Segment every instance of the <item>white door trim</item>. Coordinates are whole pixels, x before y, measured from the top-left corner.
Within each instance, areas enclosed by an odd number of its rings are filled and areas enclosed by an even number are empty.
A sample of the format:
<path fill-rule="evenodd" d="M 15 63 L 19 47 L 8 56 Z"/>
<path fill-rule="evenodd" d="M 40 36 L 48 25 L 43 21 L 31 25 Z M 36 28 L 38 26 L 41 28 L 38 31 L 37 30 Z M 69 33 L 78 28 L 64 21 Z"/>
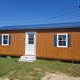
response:
<path fill-rule="evenodd" d="M 26 46 L 27 42 L 26 38 L 27 40 L 26 35 L 28 33 L 34 33 L 35 35 L 34 46 L 35 44 L 34 48 L 35 48 L 34 50 L 35 54 L 34 56 L 36 56 L 36 39 L 36 32 L 25 32 L 25 50 L 25 55 L 30 55 L 26 53 L 27 52 L 26 49 L 27 50 Z"/>

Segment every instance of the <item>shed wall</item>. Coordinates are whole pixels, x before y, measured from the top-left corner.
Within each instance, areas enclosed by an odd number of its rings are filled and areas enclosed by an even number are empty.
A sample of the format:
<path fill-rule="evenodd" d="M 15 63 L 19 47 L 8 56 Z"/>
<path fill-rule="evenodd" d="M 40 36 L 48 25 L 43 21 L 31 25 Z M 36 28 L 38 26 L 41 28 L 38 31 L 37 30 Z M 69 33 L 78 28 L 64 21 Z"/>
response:
<path fill-rule="evenodd" d="M 80 29 L 56 29 L 58 30 L 54 29 L 56 30 L 50 30 L 38 31 L 37 34 L 37 38 L 36 42 L 37 40 L 37 45 L 36 50 L 38 51 L 36 51 L 38 59 L 39 58 L 45 58 L 54 59 L 69 60 L 80 60 Z M 58 34 L 56 33 L 69 33 L 67 34 L 71 35 L 71 46 L 67 48 L 59 48 L 54 46 L 54 35 Z"/>
<path fill-rule="evenodd" d="M 24 32 L 18 31 L 2 31 L 1 30 L 0 35 L 5 34 L 9 34 L 11 37 L 11 44 L 8 46 L 6 46 L 0 45 L 0 55 L 6 55 L 13 56 L 17 56 L 24 55 L 25 51 L 25 36 Z"/>
<path fill-rule="evenodd" d="M 80 61 L 80 44 L 79 46 L 80 42 L 80 29 L 74 28 L 76 29 L 61 29 L 45 30 L 33 30 L 35 31 L 31 30 L 15 31 L 0 31 L 0 35 L 4 34 L 8 34 L 11 35 L 11 45 L 7 46 L 4 46 L 0 45 L 0 55 L 4 55 L 17 56 L 25 55 L 25 32 L 29 31 L 36 32 L 36 54 L 37 58 L 41 58 L 54 59 L 69 60 L 75 60 Z M 67 34 L 71 35 L 71 46 L 67 48 L 59 48 L 54 46 L 54 35 L 58 34 L 56 33 L 69 33 Z"/>

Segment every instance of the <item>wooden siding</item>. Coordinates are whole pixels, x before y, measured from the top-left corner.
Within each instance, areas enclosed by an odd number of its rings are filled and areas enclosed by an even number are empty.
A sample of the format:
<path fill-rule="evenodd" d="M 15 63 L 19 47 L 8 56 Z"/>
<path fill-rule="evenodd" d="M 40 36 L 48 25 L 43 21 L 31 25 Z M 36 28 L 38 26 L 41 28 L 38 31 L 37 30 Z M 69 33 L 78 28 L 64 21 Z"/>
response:
<path fill-rule="evenodd" d="M 5 31 L 7 32 L 3 31 L 5 32 L 0 32 L 0 35 L 5 34 L 9 34 L 11 37 L 11 44 L 8 46 L 6 46 L 0 45 L 0 55 L 5 55 L 14 56 L 18 56 L 26 54 L 25 53 L 25 36 L 24 32 L 16 31 L 18 32 L 14 31 L 7 31 L 9 32 Z"/>
<path fill-rule="evenodd" d="M 4 55 L 17 56 L 25 55 L 25 32 L 28 32 L 26 31 L 30 32 L 33 31 L 31 32 L 36 32 L 36 54 L 37 58 L 42 58 L 53 59 L 68 60 L 75 60 L 80 61 L 80 44 L 79 46 L 80 42 L 80 28 L 77 29 L 77 28 L 73 29 L 61 29 L 45 30 L 33 30 L 35 31 L 31 30 L 15 31 L 0 31 L 0 35 L 5 34 L 10 34 L 11 36 L 11 45 L 7 46 L 4 46 L 0 45 L 0 55 Z M 67 48 L 58 48 L 54 46 L 54 35 L 58 34 L 56 33 L 69 33 L 67 34 L 71 35 L 71 46 Z"/>
<path fill-rule="evenodd" d="M 54 30 L 48 30 L 38 31 L 37 34 L 37 38 L 36 42 L 37 40 L 36 47 L 37 45 L 36 50 L 36 54 L 38 58 L 43 58 L 54 59 L 69 60 L 80 60 L 80 29 L 56 29 Z M 69 33 L 67 34 L 71 35 L 71 46 L 67 48 L 59 48 L 54 46 L 54 35 L 58 34 L 56 33 Z"/>

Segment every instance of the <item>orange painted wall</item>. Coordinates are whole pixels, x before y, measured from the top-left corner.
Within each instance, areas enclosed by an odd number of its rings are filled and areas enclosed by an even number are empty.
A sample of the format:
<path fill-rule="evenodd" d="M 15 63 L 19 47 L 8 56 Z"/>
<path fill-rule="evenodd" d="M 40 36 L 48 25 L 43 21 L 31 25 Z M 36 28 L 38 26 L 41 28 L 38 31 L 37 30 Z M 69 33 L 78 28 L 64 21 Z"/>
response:
<path fill-rule="evenodd" d="M 54 59 L 69 60 L 80 60 L 80 44 L 79 46 L 80 42 L 80 29 L 57 29 L 53 30 L 48 30 L 38 31 L 37 34 L 37 45 L 36 49 L 38 51 L 36 51 L 38 59 L 39 58 L 45 58 Z M 54 46 L 54 35 L 58 34 L 56 33 L 69 33 L 67 34 L 71 35 L 71 46 L 67 48 L 59 48 Z"/>
<path fill-rule="evenodd" d="M 7 32 L 3 31 L 5 32 L 0 32 L 0 35 L 5 34 L 9 34 L 11 37 L 11 44 L 8 46 L 4 46 L 0 45 L 0 55 L 6 55 L 13 56 L 17 56 L 24 55 L 25 51 L 25 43 L 24 39 L 25 41 L 25 36 L 24 32 L 16 31 L 18 32 L 14 31 L 5 31 Z"/>
<path fill-rule="evenodd" d="M 10 34 L 11 36 L 11 45 L 7 46 L 4 46 L 0 45 L 0 55 L 4 55 L 17 56 L 25 55 L 25 32 L 29 31 L 36 32 L 36 54 L 37 58 L 41 58 L 54 59 L 69 60 L 75 60 L 80 61 L 80 44 L 79 46 L 80 42 L 80 30 L 79 28 L 77 29 L 61 29 L 45 30 L 31 30 L 15 31 L 0 31 L 0 35 L 3 34 Z M 69 33 L 67 34 L 71 35 L 71 46 L 67 48 L 58 48 L 54 46 L 54 35 L 58 34 L 56 33 Z"/>

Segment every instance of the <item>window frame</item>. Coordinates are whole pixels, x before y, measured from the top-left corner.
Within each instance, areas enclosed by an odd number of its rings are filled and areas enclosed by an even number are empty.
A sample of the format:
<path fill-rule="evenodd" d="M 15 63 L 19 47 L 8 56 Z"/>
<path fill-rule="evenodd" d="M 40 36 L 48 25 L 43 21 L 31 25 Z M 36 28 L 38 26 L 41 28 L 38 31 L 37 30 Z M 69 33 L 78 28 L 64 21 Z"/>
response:
<path fill-rule="evenodd" d="M 9 44 L 9 34 L 2 34 L 2 45 L 4 46 L 8 46 Z M 3 36 L 8 36 L 7 44 L 3 44 L 3 39 L 4 41 Z"/>
<path fill-rule="evenodd" d="M 28 44 L 34 44 L 34 36 L 33 34 L 29 34 L 28 37 Z M 32 38 L 33 40 L 31 40 Z M 30 36 L 31 35 L 33 36 Z"/>
<path fill-rule="evenodd" d="M 66 33 L 58 33 L 57 36 L 57 47 L 66 48 L 68 47 L 68 34 Z M 66 37 L 66 46 L 60 46 L 59 43 L 59 39 L 58 41 L 59 35 L 65 35 Z"/>

